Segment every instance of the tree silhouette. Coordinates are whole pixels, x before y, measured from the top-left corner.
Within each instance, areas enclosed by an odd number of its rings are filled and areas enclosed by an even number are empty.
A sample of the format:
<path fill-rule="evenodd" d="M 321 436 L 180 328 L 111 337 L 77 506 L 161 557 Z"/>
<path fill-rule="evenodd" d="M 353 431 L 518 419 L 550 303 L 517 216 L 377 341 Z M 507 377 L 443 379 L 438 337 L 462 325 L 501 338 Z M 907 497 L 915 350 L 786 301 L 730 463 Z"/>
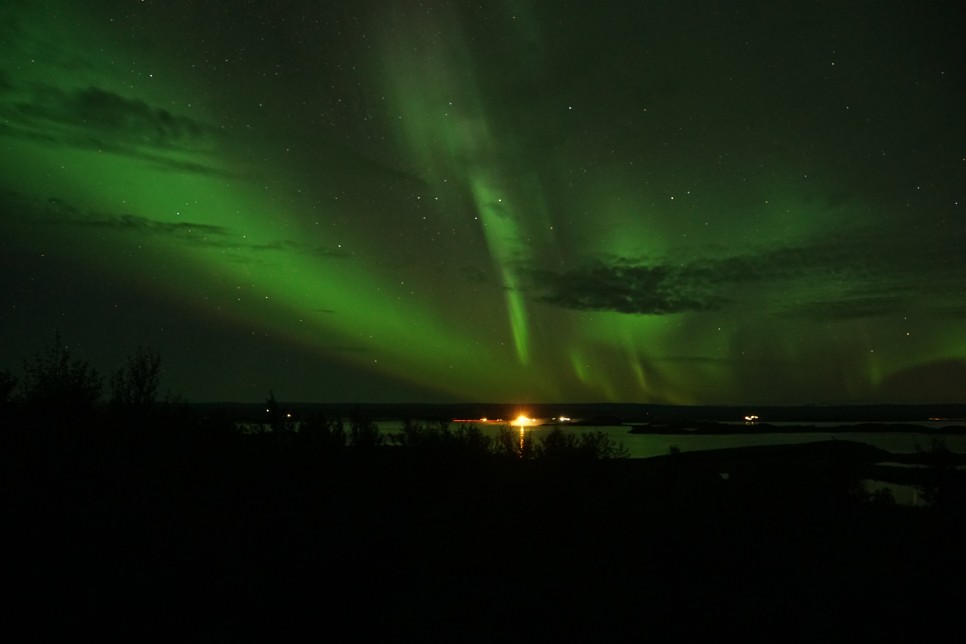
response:
<path fill-rule="evenodd" d="M 349 439 L 352 446 L 361 449 L 369 449 L 377 447 L 383 444 L 384 438 L 375 423 L 364 415 L 361 410 L 356 409 L 353 413 L 350 419 Z"/>
<path fill-rule="evenodd" d="M 101 378 L 88 362 L 72 358 L 69 348 L 63 342 L 59 332 L 56 332 L 53 343 L 43 350 L 35 353 L 32 359 L 24 361 L 24 377 L 22 385 L 22 396 L 25 403 L 52 415 L 67 417 L 71 415 L 90 413 L 101 395 L 102 383 Z"/>
<path fill-rule="evenodd" d="M 111 405 L 118 412 L 133 419 L 143 419 L 149 415 L 155 406 L 161 374 L 161 358 L 159 353 L 153 349 L 138 346 L 137 352 L 127 358 L 125 365 L 113 374 L 111 380 Z"/>
<path fill-rule="evenodd" d="M 342 419 L 337 416 L 332 418 L 328 417 L 322 412 L 317 412 L 301 422 L 299 426 L 299 437 L 302 443 L 315 446 L 324 449 L 337 449 L 345 447 L 347 438 Z"/>
<path fill-rule="evenodd" d="M 292 420 L 291 413 L 282 410 L 275 396 L 274 391 L 270 390 L 269 397 L 265 403 L 265 409 L 266 419 L 271 432 L 278 435 L 291 435 L 295 430 L 295 424 Z"/>

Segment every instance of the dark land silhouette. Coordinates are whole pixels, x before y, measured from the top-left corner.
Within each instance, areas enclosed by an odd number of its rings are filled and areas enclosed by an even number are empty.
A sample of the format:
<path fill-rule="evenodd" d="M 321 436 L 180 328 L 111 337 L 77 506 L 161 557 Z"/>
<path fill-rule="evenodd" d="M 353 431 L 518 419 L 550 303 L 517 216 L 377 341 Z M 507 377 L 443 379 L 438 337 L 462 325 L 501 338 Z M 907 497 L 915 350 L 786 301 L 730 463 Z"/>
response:
<path fill-rule="evenodd" d="M 5 571 L 10 621 L 42 636 L 113 635 L 137 641 L 171 636 L 186 641 L 303 638 L 480 641 L 733 639 L 779 641 L 879 641 L 905 635 L 924 642 L 959 624 L 966 568 L 966 487 L 958 458 L 939 439 L 924 446 L 906 475 L 927 501 L 923 507 L 900 507 L 885 493 L 870 494 L 860 484 L 895 456 L 867 445 L 845 441 L 686 453 L 630 460 L 601 433 L 580 438 L 559 428 L 540 441 L 520 440 L 516 429 L 487 435 L 473 425 L 411 419 L 389 433 L 377 431 L 371 407 L 293 409 L 271 395 L 253 419 L 228 406 L 196 406 L 158 396 L 159 358 L 141 349 L 111 377 L 111 393 L 102 400 L 100 375 L 56 346 L 26 362 L 23 379 L 4 374 L 2 457 Z"/>

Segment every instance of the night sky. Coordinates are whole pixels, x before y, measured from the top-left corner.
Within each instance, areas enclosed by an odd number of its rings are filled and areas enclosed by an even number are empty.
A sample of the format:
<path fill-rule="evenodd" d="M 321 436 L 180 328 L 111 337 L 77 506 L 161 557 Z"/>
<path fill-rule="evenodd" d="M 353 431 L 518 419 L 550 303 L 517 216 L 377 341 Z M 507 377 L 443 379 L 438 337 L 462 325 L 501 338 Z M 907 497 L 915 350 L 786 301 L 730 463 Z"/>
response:
<path fill-rule="evenodd" d="M 107 373 L 142 345 L 159 349 L 165 365 L 164 387 L 195 401 L 258 401 L 273 389 L 280 400 L 351 402 L 447 401 L 765 404 L 966 401 L 966 111 L 961 2 L 689 1 L 539 2 L 123 0 L 3 0 L 0 15 L 0 367 L 20 375 L 23 359 L 50 343 L 58 329 L 73 353 Z"/>

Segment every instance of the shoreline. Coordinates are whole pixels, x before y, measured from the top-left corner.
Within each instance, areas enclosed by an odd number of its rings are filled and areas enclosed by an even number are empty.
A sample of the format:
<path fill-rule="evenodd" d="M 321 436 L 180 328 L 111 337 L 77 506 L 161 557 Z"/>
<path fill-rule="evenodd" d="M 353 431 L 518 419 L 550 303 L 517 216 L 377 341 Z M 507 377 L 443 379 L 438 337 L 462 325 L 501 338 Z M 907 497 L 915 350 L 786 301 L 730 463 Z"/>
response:
<path fill-rule="evenodd" d="M 954 425 L 928 426 L 915 423 L 885 421 L 887 422 L 856 422 L 852 423 L 840 422 L 833 424 L 789 424 L 757 423 L 738 424 L 715 422 L 693 422 L 636 424 L 628 425 L 630 434 L 647 434 L 714 435 L 780 433 L 833 433 L 840 432 L 861 433 L 865 432 L 888 433 L 911 433 L 961 435 L 966 433 L 966 425 Z"/>

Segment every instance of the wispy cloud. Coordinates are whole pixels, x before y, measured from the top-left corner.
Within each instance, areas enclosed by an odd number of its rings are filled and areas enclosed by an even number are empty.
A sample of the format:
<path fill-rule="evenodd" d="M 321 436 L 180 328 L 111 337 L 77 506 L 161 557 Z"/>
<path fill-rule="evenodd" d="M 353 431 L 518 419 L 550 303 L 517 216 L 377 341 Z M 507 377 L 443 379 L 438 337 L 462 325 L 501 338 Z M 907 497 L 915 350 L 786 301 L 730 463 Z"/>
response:
<path fill-rule="evenodd" d="M 9 220 L 30 226 L 60 226 L 112 230 L 120 234 L 173 239 L 190 245 L 214 248 L 226 251 L 231 259 L 245 263 L 264 263 L 274 252 L 299 253 L 334 260 L 348 259 L 353 256 L 342 249 L 288 240 L 272 240 L 254 243 L 249 236 L 230 227 L 198 221 L 166 221 L 129 213 L 114 213 L 81 209 L 62 199 L 53 197 L 40 201 L 10 190 L 0 190 L 0 210 L 9 216 Z"/>
<path fill-rule="evenodd" d="M 15 85 L 10 74 L 0 69 L 0 135 L 33 141 L 44 145 L 96 150 L 135 158 L 163 169 L 185 172 L 214 175 L 235 174 L 217 166 L 211 156 L 219 134 L 215 128 L 199 119 L 158 106 L 139 98 L 133 98 L 96 86 L 68 89 L 44 83 Z"/>
<path fill-rule="evenodd" d="M 56 197 L 47 200 L 44 215 L 40 222 L 50 225 L 66 225 L 89 228 L 103 228 L 143 235 L 173 237 L 193 243 L 208 245 L 227 245 L 233 236 L 228 228 L 223 226 L 194 222 L 174 222 L 158 220 L 131 214 L 111 214 L 81 210 Z"/>
<path fill-rule="evenodd" d="M 143 100 L 127 98 L 116 93 L 96 87 L 89 87 L 68 91 L 48 85 L 34 87 L 27 100 L 13 102 L 12 111 L 19 122 L 28 127 L 56 126 L 77 131 L 96 132 L 104 139 L 123 145 L 169 148 L 199 148 L 211 132 L 211 128 L 198 120 L 150 105 Z"/>
<path fill-rule="evenodd" d="M 821 320 L 843 320 L 859 318 L 888 316 L 907 308 L 913 300 L 908 297 L 881 295 L 844 294 L 836 299 L 816 299 L 784 307 L 782 313 L 790 317 L 797 317 Z"/>

